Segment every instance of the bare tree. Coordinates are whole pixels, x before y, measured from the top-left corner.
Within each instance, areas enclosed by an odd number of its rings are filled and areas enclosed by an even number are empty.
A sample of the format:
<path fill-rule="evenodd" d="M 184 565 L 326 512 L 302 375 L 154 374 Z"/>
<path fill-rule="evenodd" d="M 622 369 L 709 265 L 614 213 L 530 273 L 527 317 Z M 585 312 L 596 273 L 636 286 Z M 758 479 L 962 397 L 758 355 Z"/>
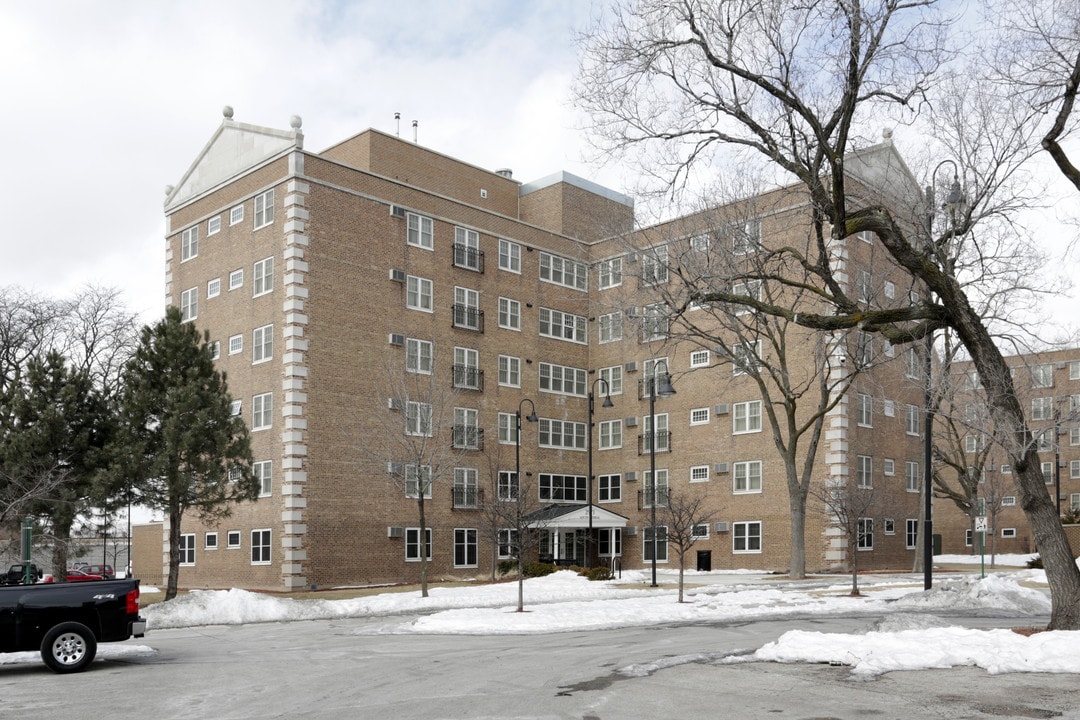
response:
<path fill-rule="evenodd" d="M 736 303 L 811 329 L 829 332 L 853 329 L 882 334 L 893 346 L 922 340 L 935 331 L 951 328 L 970 356 L 990 399 L 989 415 L 1015 472 L 1023 507 L 1044 560 L 1052 597 L 1051 629 L 1080 629 L 1080 575 L 1040 470 L 1038 456 L 1003 355 L 980 311 L 979 297 L 996 297 L 1009 269 L 983 263 L 982 228 L 1022 205 L 1019 173 L 1035 152 L 1023 118 L 1011 134 L 980 133 L 967 126 L 961 137 L 979 142 L 952 147 L 955 176 L 963 175 L 967 203 L 927 237 L 927 206 L 915 180 L 890 146 L 869 149 L 864 123 L 871 117 L 912 119 L 915 111 L 934 113 L 937 84 L 946 53 L 945 34 L 949 24 L 926 2 L 824 2 L 808 4 L 645 0 L 619 9 L 587 35 L 578 99 L 594 119 L 594 136 L 604 150 L 624 153 L 653 150 L 670 164 L 648 163 L 652 176 L 664 176 L 670 187 L 683 186 L 711 163 L 760 161 L 780 179 L 792 179 L 808 205 L 810 225 L 804 242 L 765 251 L 763 279 L 810 290 L 828 309 L 790 307 L 728 291 L 711 291 L 695 299 L 699 304 Z M 881 306 L 866 305 L 850 289 L 840 248 L 857 233 L 870 233 L 896 270 L 907 274 L 920 291 L 918 298 Z M 959 123 L 1002 119 L 990 112 L 956 119 Z M 1014 254 L 1024 254 L 1024 236 L 1013 245 Z"/>
<path fill-rule="evenodd" d="M 689 490 L 669 490 L 661 511 L 666 527 L 666 539 L 669 546 L 674 548 L 678 562 L 679 574 L 677 602 L 684 603 L 684 583 L 686 555 L 701 537 L 707 535 L 708 526 L 720 508 L 710 507 L 710 499 L 705 492 L 696 493 Z"/>
<path fill-rule="evenodd" d="M 814 485 L 810 492 L 820 502 L 830 524 L 840 529 L 847 539 L 847 557 L 852 579 L 851 596 L 861 596 L 858 583 L 859 559 L 861 551 L 873 550 L 875 529 L 883 523 L 883 514 L 892 504 L 892 493 L 880 484 L 875 485 L 856 476 L 833 477 L 820 484 Z"/>

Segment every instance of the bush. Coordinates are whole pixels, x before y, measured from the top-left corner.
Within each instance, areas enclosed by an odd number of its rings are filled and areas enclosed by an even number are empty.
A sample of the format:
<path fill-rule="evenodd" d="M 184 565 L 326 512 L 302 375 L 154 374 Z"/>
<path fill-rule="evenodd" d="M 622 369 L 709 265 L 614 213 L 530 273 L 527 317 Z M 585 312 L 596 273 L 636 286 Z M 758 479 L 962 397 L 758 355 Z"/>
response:
<path fill-rule="evenodd" d="M 516 559 L 500 560 L 497 566 L 497 571 L 499 575 L 508 575 L 512 573 L 516 573 L 518 563 Z"/>
<path fill-rule="evenodd" d="M 552 564 L 539 562 L 529 562 L 524 565 L 524 577 L 542 577 L 555 572 L 556 566 Z"/>
<path fill-rule="evenodd" d="M 1037 555 L 1027 561 L 1026 566 L 1030 569 L 1043 569 L 1043 562 L 1041 556 Z"/>
<path fill-rule="evenodd" d="M 581 570 L 578 574 L 587 578 L 591 581 L 604 581 L 613 579 L 613 575 L 610 569 L 604 566 Z"/>

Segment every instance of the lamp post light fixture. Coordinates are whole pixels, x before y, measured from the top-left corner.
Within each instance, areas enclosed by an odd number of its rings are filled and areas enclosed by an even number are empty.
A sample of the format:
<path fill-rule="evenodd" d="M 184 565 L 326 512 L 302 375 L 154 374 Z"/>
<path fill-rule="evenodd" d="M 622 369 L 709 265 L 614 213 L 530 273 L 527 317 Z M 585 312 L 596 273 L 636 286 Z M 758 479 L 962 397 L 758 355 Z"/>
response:
<path fill-rule="evenodd" d="M 666 360 L 661 360 L 654 363 L 652 375 L 649 379 L 650 417 L 649 439 L 650 445 L 650 493 L 652 547 L 651 568 L 651 587 L 657 587 L 657 564 L 658 536 L 656 520 L 657 488 L 656 465 L 655 461 L 656 449 L 656 428 L 655 405 L 657 396 L 664 397 L 669 397 L 677 393 L 670 382 L 669 366 Z M 664 369 L 661 388 L 656 388 L 661 362 Z"/>
<path fill-rule="evenodd" d="M 592 568 L 592 556 L 591 552 L 593 529 L 593 446 L 592 441 L 594 424 L 593 420 L 595 408 L 595 392 L 597 383 L 603 383 L 605 397 L 602 408 L 610 408 L 614 407 L 610 397 L 610 385 L 606 379 L 599 377 L 593 381 L 588 397 L 587 453 L 588 459 L 587 494 L 588 529 L 585 541 L 585 564 L 587 568 Z"/>
<path fill-rule="evenodd" d="M 947 272 L 951 269 L 952 261 L 950 257 L 956 226 L 956 215 L 962 208 L 964 200 L 958 176 L 958 166 L 952 159 L 945 159 L 936 166 L 931 176 L 931 185 L 925 189 L 928 211 L 926 219 L 927 249 L 931 255 L 936 255 L 941 268 Z M 933 426 L 933 382 L 932 378 L 934 343 L 934 333 L 930 330 L 925 337 L 925 381 L 924 402 L 925 406 L 923 459 L 924 467 L 924 487 L 923 558 L 924 590 L 932 589 L 933 539 L 932 496 Z M 936 201 L 936 175 L 946 163 L 952 166 L 954 178 L 945 202 L 941 207 L 949 212 L 949 239 L 942 253 L 933 239 L 933 225 Z"/>
<path fill-rule="evenodd" d="M 520 464 L 521 432 L 522 408 L 525 403 L 530 404 L 530 412 L 525 419 L 530 422 L 534 423 L 538 421 L 535 411 L 535 405 L 531 399 L 525 398 L 519 402 L 519 406 L 515 414 L 515 483 L 517 486 L 515 494 L 520 493 L 520 481 L 521 473 Z"/>

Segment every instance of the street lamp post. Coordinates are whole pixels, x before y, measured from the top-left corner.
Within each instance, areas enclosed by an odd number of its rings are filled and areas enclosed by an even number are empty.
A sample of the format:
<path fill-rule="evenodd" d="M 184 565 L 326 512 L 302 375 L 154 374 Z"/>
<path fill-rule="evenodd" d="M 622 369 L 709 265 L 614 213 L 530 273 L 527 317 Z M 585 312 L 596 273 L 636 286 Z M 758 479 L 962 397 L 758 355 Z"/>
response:
<path fill-rule="evenodd" d="M 924 589 L 928 590 L 932 588 L 933 522 L 932 512 L 933 410 L 932 358 L 934 350 L 934 332 L 926 332 L 925 343 L 925 386 L 924 397 L 925 407 L 924 430 L 924 488 L 923 557 Z M 956 221 L 956 213 L 963 201 L 956 162 L 947 158 L 936 166 L 931 176 L 931 185 L 926 188 L 928 211 L 926 225 L 928 241 L 927 250 L 933 254 L 937 249 L 933 239 L 933 224 L 936 200 L 936 175 L 945 164 L 951 165 L 954 172 L 953 182 L 943 207 L 949 211 L 950 217 L 949 234 L 950 240 L 943 256 L 938 257 L 943 268 L 948 263 Z"/>
<path fill-rule="evenodd" d="M 602 407 L 607 408 L 614 407 L 610 397 L 610 387 L 606 379 L 599 377 L 593 381 L 588 397 L 587 454 L 588 460 L 587 495 L 588 507 L 588 528 L 585 545 L 585 561 L 587 569 L 592 567 L 592 557 L 591 550 L 593 530 L 593 445 L 592 445 L 595 390 L 597 383 L 603 383 L 605 396 Z"/>
<path fill-rule="evenodd" d="M 520 450 L 521 448 L 521 430 L 522 408 L 525 403 L 530 404 L 530 413 L 526 416 L 526 420 L 534 423 L 538 421 L 535 411 L 535 405 L 531 399 L 525 398 L 519 402 L 519 406 L 515 413 L 515 474 L 514 481 L 516 486 L 514 490 L 514 496 L 517 503 L 517 519 L 518 530 L 520 533 L 521 516 L 520 518 L 521 504 L 519 499 L 521 484 Z M 520 548 L 518 549 L 519 571 L 522 562 Z"/>
<path fill-rule="evenodd" d="M 656 466 L 655 458 L 656 452 L 656 427 L 655 404 L 657 396 L 666 397 L 674 395 L 675 391 L 670 381 L 669 367 L 666 360 L 660 360 L 653 367 L 652 376 L 649 380 L 650 402 L 650 426 L 649 431 L 650 453 L 650 481 L 651 485 L 650 494 L 652 547 L 651 568 L 651 587 L 657 587 L 657 564 L 658 536 L 656 520 L 657 489 Z M 661 362 L 664 368 L 663 385 L 658 389 L 656 384 Z"/>

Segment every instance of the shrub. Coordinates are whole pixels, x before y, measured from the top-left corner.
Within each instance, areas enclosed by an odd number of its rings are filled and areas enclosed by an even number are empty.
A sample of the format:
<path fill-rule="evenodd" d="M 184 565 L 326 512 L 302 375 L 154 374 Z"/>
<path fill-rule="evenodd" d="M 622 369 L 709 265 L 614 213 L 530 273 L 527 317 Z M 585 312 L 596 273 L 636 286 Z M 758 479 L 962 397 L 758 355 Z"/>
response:
<path fill-rule="evenodd" d="M 548 575 L 552 573 L 556 570 L 556 566 L 552 564 L 539 562 L 531 562 L 524 565 L 524 573 L 525 577 L 540 577 Z"/>
<path fill-rule="evenodd" d="M 579 572 L 579 575 L 586 577 L 591 581 L 604 581 L 613 579 L 613 575 L 610 569 L 604 566 L 600 566 L 590 569 L 586 569 Z"/>
<path fill-rule="evenodd" d="M 1043 569 L 1043 562 L 1041 556 L 1037 555 L 1027 561 L 1026 566 L 1030 569 Z"/>
<path fill-rule="evenodd" d="M 509 559 L 507 560 L 500 560 L 497 566 L 497 571 L 499 575 L 506 575 L 517 572 L 517 560 Z"/>

